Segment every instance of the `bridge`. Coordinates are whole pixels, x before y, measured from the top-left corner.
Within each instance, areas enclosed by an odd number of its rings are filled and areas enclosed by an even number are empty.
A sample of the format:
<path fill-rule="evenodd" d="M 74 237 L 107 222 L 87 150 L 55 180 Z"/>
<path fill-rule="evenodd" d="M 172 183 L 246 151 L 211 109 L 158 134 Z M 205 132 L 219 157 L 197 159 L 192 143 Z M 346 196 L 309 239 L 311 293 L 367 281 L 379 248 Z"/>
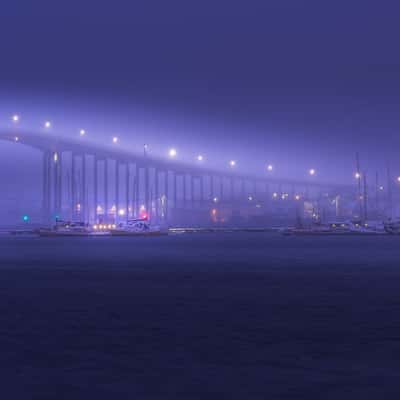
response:
<path fill-rule="evenodd" d="M 180 222 L 190 215 L 197 215 L 206 222 L 214 222 L 223 221 L 254 207 L 270 210 L 276 207 L 277 202 L 288 204 L 297 209 L 306 202 L 314 205 L 324 199 L 332 200 L 354 196 L 355 189 L 349 185 L 334 184 L 311 180 L 280 179 L 267 176 L 254 176 L 240 173 L 232 167 L 226 171 L 215 170 L 195 164 L 191 165 L 182 163 L 172 159 L 159 159 L 146 154 L 136 154 L 125 149 L 118 143 L 114 143 L 109 146 L 100 145 L 81 138 L 76 140 L 56 136 L 52 133 L 22 132 L 10 129 L 0 132 L 0 140 L 32 147 L 42 153 L 42 212 L 43 222 L 48 223 L 56 217 L 83 220 L 91 223 L 117 221 L 134 217 L 145 216 L 159 223 L 173 224 Z M 224 210 L 224 218 L 220 217 L 220 210 Z"/>

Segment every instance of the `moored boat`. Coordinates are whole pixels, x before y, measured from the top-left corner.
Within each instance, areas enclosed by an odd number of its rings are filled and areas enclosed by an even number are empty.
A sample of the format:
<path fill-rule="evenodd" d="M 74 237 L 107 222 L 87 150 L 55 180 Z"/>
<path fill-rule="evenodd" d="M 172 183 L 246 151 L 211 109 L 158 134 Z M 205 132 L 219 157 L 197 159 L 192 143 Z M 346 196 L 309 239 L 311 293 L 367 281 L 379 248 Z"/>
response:
<path fill-rule="evenodd" d="M 38 229 L 39 236 L 46 237 L 73 236 L 75 237 L 90 236 L 93 232 L 89 225 L 82 222 L 69 222 L 57 220 L 55 225 L 51 228 L 45 229 L 47 228 Z"/>
<path fill-rule="evenodd" d="M 168 230 L 161 229 L 159 226 L 151 226 L 146 218 L 139 218 L 137 219 L 129 219 L 126 223 L 122 223 L 118 224 L 115 228 L 110 231 L 111 236 L 160 236 L 168 234 Z"/>

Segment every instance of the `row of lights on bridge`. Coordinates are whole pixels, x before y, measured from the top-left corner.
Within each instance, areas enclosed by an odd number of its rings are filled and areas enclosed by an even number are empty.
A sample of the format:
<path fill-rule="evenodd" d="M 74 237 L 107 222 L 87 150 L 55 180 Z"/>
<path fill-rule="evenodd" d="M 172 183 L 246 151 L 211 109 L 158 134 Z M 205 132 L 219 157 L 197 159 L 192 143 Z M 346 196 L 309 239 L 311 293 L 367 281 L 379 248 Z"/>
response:
<path fill-rule="evenodd" d="M 177 150 L 175 148 L 171 148 L 168 152 L 169 158 L 176 158 L 178 154 Z M 44 129 L 51 129 L 52 125 L 51 121 L 46 120 L 43 124 Z M 20 120 L 20 117 L 17 113 L 12 116 L 12 121 L 17 124 Z M 201 153 L 196 156 L 196 160 L 199 162 L 204 162 L 204 157 Z M 236 167 L 237 163 L 236 160 L 230 160 L 228 165 L 232 168 Z M 112 136 L 112 144 L 117 144 L 119 141 L 119 136 Z M 274 168 L 272 164 L 267 164 L 266 168 L 268 172 L 273 172 Z M 78 134 L 82 137 L 86 135 L 86 129 L 80 129 Z M 308 172 L 310 176 L 314 176 L 316 173 L 315 169 L 311 168 Z M 148 146 L 147 144 L 144 144 L 144 154 L 147 155 Z M 19 141 L 19 137 L 15 137 L 15 141 Z"/>
<path fill-rule="evenodd" d="M 168 154 L 170 158 L 176 158 L 178 154 L 177 150 L 174 148 L 170 148 Z M 47 120 L 43 124 L 44 129 L 50 129 L 52 126 L 52 122 Z M 17 124 L 20 120 L 20 117 L 17 113 L 12 116 L 12 121 Z M 307 171 L 310 176 L 316 176 L 316 169 L 312 168 Z M 271 164 L 267 164 L 266 168 L 268 172 L 272 172 L 274 170 L 274 166 Z M 196 158 L 198 162 L 204 162 L 204 156 L 200 153 Z M 232 168 L 236 167 L 236 160 L 230 160 L 228 165 Z M 86 135 L 86 129 L 80 129 L 78 134 L 82 137 Z M 118 136 L 113 136 L 112 141 L 113 144 L 118 144 L 119 140 Z M 361 179 L 361 173 L 357 172 L 354 175 L 356 179 Z M 147 144 L 144 144 L 144 154 L 147 155 L 148 146 Z M 384 190 L 384 187 L 380 185 L 379 190 Z M 396 179 L 400 184 L 400 175 Z M 19 139 L 16 135 L 15 141 L 19 141 Z"/>

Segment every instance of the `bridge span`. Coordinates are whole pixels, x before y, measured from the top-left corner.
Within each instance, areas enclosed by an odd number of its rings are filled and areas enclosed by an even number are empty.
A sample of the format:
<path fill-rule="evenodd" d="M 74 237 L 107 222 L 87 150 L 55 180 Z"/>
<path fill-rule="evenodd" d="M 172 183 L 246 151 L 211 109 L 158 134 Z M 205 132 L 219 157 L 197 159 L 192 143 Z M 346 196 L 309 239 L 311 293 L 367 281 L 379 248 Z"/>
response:
<path fill-rule="evenodd" d="M 229 215 L 238 215 L 244 210 L 254 207 L 271 210 L 276 202 L 284 202 L 297 206 L 306 202 L 314 205 L 323 198 L 334 199 L 354 196 L 354 188 L 349 185 L 331 184 L 318 181 L 283 179 L 242 174 L 233 169 L 225 171 L 210 169 L 204 166 L 184 164 L 175 160 L 156 158 L 146 154 L 136 154 L 126 149 L 119 143 L 108 146 L 101 145 L 91 142 L 87 138 L 76 140 L 56 136 L 52 133 L 23 132 L 12 130 L 0 131 L 0 140 L 32 147 L 42 153 L 42 221 L 48 223 L 56 217 L 82 220 L 94 223 L 100 222 L 117 221 L 145 215 L 160 223 L 176 223 L 180 216 L 191 213 L 197 213 L 209 221 L 218 221 L 217 212 L 221 209 L 229 209 Z"/>

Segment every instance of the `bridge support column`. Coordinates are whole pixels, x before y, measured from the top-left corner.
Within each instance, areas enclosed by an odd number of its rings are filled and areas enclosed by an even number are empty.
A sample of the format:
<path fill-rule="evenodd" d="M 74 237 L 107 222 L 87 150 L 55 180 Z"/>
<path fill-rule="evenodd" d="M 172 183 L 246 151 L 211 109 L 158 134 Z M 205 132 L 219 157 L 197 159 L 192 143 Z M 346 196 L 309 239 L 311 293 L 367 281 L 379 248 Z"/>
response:
<path fill-rule="evenodd" d="M 160 200 L 159 195 L 159 172 L 157 168 L 155 168 L 154 171 L 154 196 L 155 214 L 155 218 L 157 222 L 159 219 Z"/>
<path fill-rule="evenodd" d="M 43 190 L 42 195 L 42 213 L 43 223 L 48 224 L 50 220 L 50 203 L 51 199 L 50 184 L 50 180 L 51 176 L 50 171 L 51 155 L 49 151 L 44 151 L 43 154 L 42 177 Z"/>
<path fill-rule="evenodd" d="M 97 223 L 98 221 L 98 160 L 96 156 L 94 156 L 94 168 L 93 172 L 94 178 L 94 200 L 93 198 L 94 206 L 94 223 Z"/>
<path fill-rule="evenodd" d="M 76 202 L 77 197 L 76 196 L 77 192 L 76 181 L 76 155 L 72 151 L 71 156 L 71 183 L 70 181 L 71 189 L 71 196 L 70 201 L 71 201 L 70 205 L 71 211 L 71 220 L 75 220 L 76 216 L 77 200 Z"/>
<path fill-rule="evenodd" d="M 139 196 L 140 180 L 140 169 L 137 163 L 135 165 L 135 174 L 134 195 L 134 199 L 135 217 L 139 217 L 140 213 L 140 200 Z"/>
<path fill-rule="evenodd" d="M 145 203 L 146 213 L 147 213 L 149 218 L 151 218 L 150 201 L 150 196 L 149 173 L 149 167 L 147 164 L 144 169 L 145 177 L 145 189 L 144 187 Z"/>
<path fill-rule="evenodd" d="M 173 191 L 174 205 L 174 209 L 177 209 L 177 175 L 176 171 L 173 172 L 174 180 Z"/>
<path fill-rule="evenodd" d="M 194 187 L 194 183 L 195 179 L 193 175 L 192 174 L 188 177 L 190 177 L 190 194 L 191 208 L 194 208 L 195 204 L 194 205 L 195 201 Z"/>
<path fill-rule="evenodd" d="M 119 161 L 116 161 L 115 164 L 115 183 L 114 181 L 115 187 L 115 215 L 114 220 L 115 218 L 115 223 L 118 223 L 119 217 L 120 204 L 119 193 L 120 189 L 119 180 L 119 170 L 120 165 Z"/>
<path fill-rule="evenodd" d="M 87 220 L 88 216 L 87 203 L 87 190 L 86 169 L 86 155 L 84 152 L 82 155 L 82 201 L 81 208 L 82 212 L 83 222 L 88 222 Z"/>
<path fill-rule="evenodd" d="M 165 221 L 168 221 L 169 215 L 169 171 L 167 170 L 165 170 L 164 175 L 165 187 L 164 206 L 164 217 Z"/>
<path fill-rule="evenodd" d="M 57 151 L 53 153 L 53 158 L 51 162 L 53 166 L 52 168 L 53 170 L 53 207 L 52 212 L 54 213 L 54 217 L 61 218 L 60 214 L 61 204 L 61 155 Z"/>
<path fill-rule="evenodd" d="M 107 158 L 104 161 L 104 211 L 103 216 L 104 214 L 104 221 L 102 222 L 108 222 L 109 209 L 109 205 L 108 201 L 109 197 L 108 188 L 108 180 L 109 166 L 109 162 Z"/>
<path fill-rule="evenodd" d="M 182 175 L 183 179 L 183 200 L 184 208 L 186 208 L 187 204 L 187 179 L 186 174 L 184 174 Z"/>
<path fill-rule="evenodd" d="M 62 153 L 61 150 L 58 154 L 57 165 L 57 173 L 58 171 L 57 178 L 58 183 L 57 190 L 57 210 L 56 208 L 57 215 L 61 217 L 62 212 L 63 188 L 63 178 L 62 180 L 63 173 L 62 158 Z"/>
<path fill-rule="evenodd" d="M 204 200 L 204 176 L 200 176 L 200 205 L 202 205 Z"/>
<path fill-rule="evenodd" d="M 126 203 L 125 207 L 125 211 L 126 221 L 130 220 L 129 219 L 130 209 L 129 211 L 130 205 L 130 166 L 128 161 L 126 164 L 125 187 L 125 203 Z"/>

